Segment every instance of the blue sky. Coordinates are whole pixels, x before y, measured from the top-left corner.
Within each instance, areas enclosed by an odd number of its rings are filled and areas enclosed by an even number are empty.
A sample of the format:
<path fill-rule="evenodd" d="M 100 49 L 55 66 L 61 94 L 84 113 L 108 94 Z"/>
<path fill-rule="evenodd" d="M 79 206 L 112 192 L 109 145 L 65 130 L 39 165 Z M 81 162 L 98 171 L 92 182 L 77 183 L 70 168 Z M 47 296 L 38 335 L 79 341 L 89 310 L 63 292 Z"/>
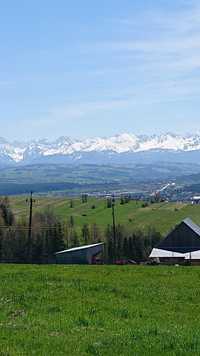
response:
<path fill-rule="evenodd" d="M 170 131 L 181 133 L 193 132 L 200 129 L 200 111 L 199 107 L 200 87 L 200 1 L 178 0 L 174 1 L 168 0 L 76 0 L 38 1 L 8 0 L 0 3 L 0 110 L 1 136 L 11 139 L 54 138 L 63 135 L 76 137 L 97 136 L 106 136 L 122 132 L 145 133 L 149 134 Z"/>

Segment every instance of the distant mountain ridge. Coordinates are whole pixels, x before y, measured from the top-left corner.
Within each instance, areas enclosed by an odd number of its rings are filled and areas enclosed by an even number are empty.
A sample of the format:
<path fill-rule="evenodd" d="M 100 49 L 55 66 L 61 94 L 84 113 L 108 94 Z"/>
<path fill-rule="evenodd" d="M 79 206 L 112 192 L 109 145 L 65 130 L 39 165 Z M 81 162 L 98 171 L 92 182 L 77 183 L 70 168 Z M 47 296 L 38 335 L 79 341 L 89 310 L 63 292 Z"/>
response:
<path fill-rule="evenodd" d="M 52 142 L 45 139 L 36 141 L 26 142 L 7 142 L 4 138 L 0 138 L 0 166 L 15 165 L 38 163 L 85 163 L 89 164 L 104 163 L 127 163 L 140 161 L 141 159 L 148 162 L 152 162 L 162 160 L 167 161 L 194 162 L 200 158 L 200 134 L 183 136 L 170 133 L 159 135 L 136 135 L 128 133 L 126 133 L 106 138 L 99 137 L 93 138 L 89 138 L 80 140 L 67 137 L 61 137 Z"/>

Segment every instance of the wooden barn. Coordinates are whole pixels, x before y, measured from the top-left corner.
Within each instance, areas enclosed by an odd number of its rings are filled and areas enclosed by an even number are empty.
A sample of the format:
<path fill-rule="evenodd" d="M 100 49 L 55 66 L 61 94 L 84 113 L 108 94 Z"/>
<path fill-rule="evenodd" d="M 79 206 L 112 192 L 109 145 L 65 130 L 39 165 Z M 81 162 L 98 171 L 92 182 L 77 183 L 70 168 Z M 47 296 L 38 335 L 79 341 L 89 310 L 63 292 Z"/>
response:
<path fill-rule="evenodd" d="M 102 260 L 103 251 L 104 243 L 96 243 L 98 244 L 87 245 L 73 248 L 62 251 L 55 253 L 56 261 L 57 264 L 96 264 L 101 262 Z"/>
<path fill-rule="evenodd" d="M 150 259 L 161 263 L 172 264 L 185 264 L 189 263 L 194 264 L 200 264 L 200 227 L 194 223 L 188 218 L 183 220 L 179 225 L 175 227 L 173 231 L 168 234 L 160 244 L 153 249 L 150 255 Z"/>

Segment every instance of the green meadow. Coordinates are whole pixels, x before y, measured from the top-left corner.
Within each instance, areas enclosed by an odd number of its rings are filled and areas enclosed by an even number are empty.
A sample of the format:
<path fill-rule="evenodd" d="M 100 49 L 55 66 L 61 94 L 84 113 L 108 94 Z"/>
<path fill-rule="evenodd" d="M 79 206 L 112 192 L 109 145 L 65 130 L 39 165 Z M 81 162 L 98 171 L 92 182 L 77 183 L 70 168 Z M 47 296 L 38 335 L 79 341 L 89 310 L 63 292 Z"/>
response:
<path fill-rule="evenodd" d="M 131 201 L 127 204 L 121 205 L 119 199 L 116 203 L 116 217 L 117 223 L 125 225 L 128 231 L 132 231 L 136 229 L 147 229 L 149 226 L 154 227 L 163 234 L 166 234 L 172 227 L 180 222 L 183 218 L 190 217 L 198 224 L 200 224 L 200 205 L 193 206 L 189 204 L 177 203 L 166 203 L 152 204 L 147 207 L 142 207 L 142 202 Z M 96 223 L 103 232 L 106 226 L 112 222 L 111 214 L 111 210 L 106 207 L 106 199 L 100 199 L 90 198 L 87 203 L 83 204 L 80 199 L 73 199 L 73 208 L 70 208 L 70 200 L 67 198 L 63 198 L 35 197 L 34 212 L 39 211 L 43 211 L 49 208 L 53 210 L 57 216 L 61 218 L 63 222 L 68 222 L 71 215 L 73 216 L 76 228 L 80 228 L 85 224 L 91 225 Z M 25 196 L 10 198 L 11 205 L 18 220 L 21 217 L 28 218 L 28 207 Z"/>
<path fill-rule="evenodd" d="M 61 266 L 51 265 L 47 266 L 27 265 L 0 265 L 0 355 L 5 356 L 28 355 L 71 355 L 100 355 L 104 356 L 117 355 L 200 355 L 200 318 L 200 269 L 196 267 L 163 267 L 125 266 Z"/>

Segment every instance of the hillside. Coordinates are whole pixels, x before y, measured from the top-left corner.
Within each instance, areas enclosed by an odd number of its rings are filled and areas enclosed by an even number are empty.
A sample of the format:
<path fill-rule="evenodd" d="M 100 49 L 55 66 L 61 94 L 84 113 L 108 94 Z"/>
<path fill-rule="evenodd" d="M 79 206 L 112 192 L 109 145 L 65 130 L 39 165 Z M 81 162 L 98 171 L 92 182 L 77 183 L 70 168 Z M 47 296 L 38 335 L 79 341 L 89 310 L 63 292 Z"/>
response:
<path fill-rule="evenodd" d="M 197 224 L 200 224 L 200 205 L 193 206 L 188 204 L 174 203 L 166 203 L 152 204 L 147 207 L 142 207 L 142 202 L 131 201 L 127 204 L 121 205 L 119 199 L 116 203 L 116 217 L 117 223 L 125 225 L 128 231 L 132 231 L 136 229 L 147 229 L 149 226 L 154 227 L 163 234 L 168 232 L 172 227 L 180 222 L 184 218 L 189 217 L 194 220 Z M 111 209 L 107 208 L 105 199 L 99 199 L 89 198 L 87 203 L 83 204 L 80 199 L 74 199 L 73 202 L 74 207 L 70 209 L 70 200 L 66 198 L 35 197 L 34 211 L 41 211 L 50 207 L 66 224 L 69 220 L 70 216 L 74 216 L 75 226 L 79 229 L 85 224 L 97 224 L 102 231 L 103 232 L 107 224 L 111 224 L 112 220 L 111 213 Z M 26 202 L 26 198 L 24 196 L 20 197 L 14 197 L 10 198 L 11 205 L 17 218 L 24 217 L 28 218 L 28 207 Z"/>
<path fill-rule="evenodd" d="M 0 315 L 1 334 L 0 332 L 1 355 L 58 355 L 85 356 L 90 355 L 109 356 L 113 354 L 126 355 L 200 355 L 200 340 L 199 336 L 200 322 L 196 316 L 200 314 L 199 297 L 199 268 L 151 267 L 81 266 L 37 266 L 1 265 L 0 276 L 1 281 L 0 290 L 0 298 L 1 302 Z"/>

